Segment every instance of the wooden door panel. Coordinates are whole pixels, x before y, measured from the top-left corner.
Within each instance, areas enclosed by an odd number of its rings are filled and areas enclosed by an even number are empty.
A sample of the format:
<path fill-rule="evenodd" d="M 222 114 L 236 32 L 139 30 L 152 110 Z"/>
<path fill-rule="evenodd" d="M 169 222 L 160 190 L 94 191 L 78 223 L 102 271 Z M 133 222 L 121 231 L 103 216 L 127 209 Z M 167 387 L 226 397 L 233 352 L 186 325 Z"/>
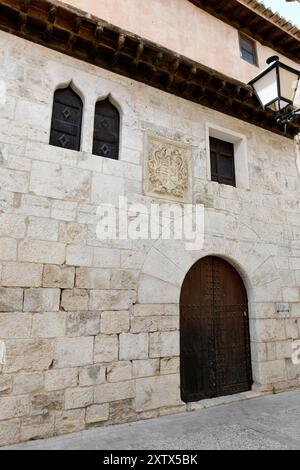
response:
<path fill-rule="evenodd" d="M 247 301 L 247 294 L 242 279 L 234 268 L 224 260 L 214 257 L 206 257 L 194 265 L 187 275 L 182 288 L 181 299 L 180 325 L 181 331 L 180 339 L 181 349 L 181 378 L 182 400 L 187 401 L 194 401 L 205 398 L 241 392 L 251 388 L 252 381 Z"/>

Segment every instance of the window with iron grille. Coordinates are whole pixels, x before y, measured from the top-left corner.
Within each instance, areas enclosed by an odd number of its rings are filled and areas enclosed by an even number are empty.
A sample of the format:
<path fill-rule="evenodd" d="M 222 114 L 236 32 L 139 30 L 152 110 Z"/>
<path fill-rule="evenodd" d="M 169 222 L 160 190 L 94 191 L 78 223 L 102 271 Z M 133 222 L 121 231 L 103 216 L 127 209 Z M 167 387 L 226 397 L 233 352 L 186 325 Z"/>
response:
<path fill-rule="evenodd" d="M 70 86 L 66 88 L 57 90 L 54 95 L 53 106 L 52 119 L 50 137 L 50 145 L 61 147 L 74 150 L 80 150 L 83 104 L 81 99 Z"/>
<path fill-rule="evenodd" d="M 234 144 L 227 142 L 211 137 L 210 138 L 210 148 L 211 170 L 211 180 L 219 183 L 234 186 L 236 186 L 235 170 L 234 153 Z"/>
<path fill-rule="evenodd" d="M 115 106 L 107 99 L 97 102 L 95 108 L 94 132 L 93 145 L 93 154 L 113 159 L 119 159 L 119 143 L 120 121 L 120 117 L 119 112 Z"/>
<path fill-rule="evenodd" d="M 257 66 L 258 66 L 258 60 L 256 42 L 246 36 L 239 34 L 239 38 L 240 48 L 241 57 L 248 62 Z"/>

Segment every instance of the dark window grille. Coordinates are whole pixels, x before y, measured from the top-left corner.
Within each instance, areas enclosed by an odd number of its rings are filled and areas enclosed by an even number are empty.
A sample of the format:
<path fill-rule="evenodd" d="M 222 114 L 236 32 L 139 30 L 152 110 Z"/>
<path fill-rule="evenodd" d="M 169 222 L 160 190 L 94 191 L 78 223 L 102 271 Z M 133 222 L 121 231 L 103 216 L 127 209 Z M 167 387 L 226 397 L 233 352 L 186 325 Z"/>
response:
<path fill-rule="evenodd" d="M 236 186 L 235 170 L 234 157 L 234 145 L 230 143 L 211 137 L 210 138 L 210 148 L 211 170 L 211 179 L 221 184 Z"/>
<path fill-rule="evenodd" d="M 240 34 L 239 38 L 241 57 L 248 62 L 257 66 L 258 66 L 258 61 L 257 50 L 255 41 L 254 41 L 247 37 Z"/>
<path fill-rule="evenodd" d="M 81 99 L 69 85 L 67 88 L 57 90 L 54 95 L 52 119 L 50 137 L 50 145 L 61 147 L 73 150 L 80 150 L 83 104 Z"/>
<path fill-rule="evenodd" d="M 96 103 L 95 110 L 94 130 L 93 147 L 93 154 L 95 155 L 102 156 L 113 159 L 119 159 L 119 143 L 120 121 L 120 116 L 118 111 L 114 105 L 107 99 L 105 99 Z"/>

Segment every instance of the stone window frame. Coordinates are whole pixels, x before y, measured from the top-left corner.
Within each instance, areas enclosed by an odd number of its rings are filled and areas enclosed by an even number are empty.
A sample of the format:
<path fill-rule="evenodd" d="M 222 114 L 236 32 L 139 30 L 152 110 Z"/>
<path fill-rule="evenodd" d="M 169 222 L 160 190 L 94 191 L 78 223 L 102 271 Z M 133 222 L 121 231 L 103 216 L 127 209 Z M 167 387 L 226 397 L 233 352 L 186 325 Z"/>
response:
<path fill-rule="evenodd" d="M 206 147 L 207 169 L 207 179 L 211 182 L 211 169 L 210 146 L 210 137 L 212 137 L 234 144 L 234 162 L 235 166 L 236 188 L 250 189 L 249 170 L 247 144 L 247 137 L 244 135 L 223 127 L 210 123 L 206 123 Z"/>

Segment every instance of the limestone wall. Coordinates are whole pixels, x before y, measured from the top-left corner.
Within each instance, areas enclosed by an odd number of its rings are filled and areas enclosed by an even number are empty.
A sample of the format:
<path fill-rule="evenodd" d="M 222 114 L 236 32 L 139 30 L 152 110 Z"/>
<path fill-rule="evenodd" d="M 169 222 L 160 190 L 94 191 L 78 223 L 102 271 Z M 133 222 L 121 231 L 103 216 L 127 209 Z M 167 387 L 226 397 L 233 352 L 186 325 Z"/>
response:
<path fill-rule="evenodd" d="M 0 373 L 0 445 L 76 431 L 89 427 L 152 417 L 188 409 L 180 400 L 179 377 L 179 295 L 183 278 L 194 262 L 208 253 L 223 256 L 236 266 L 244 278 L 249 298 L 253 369 L 255 388 L 268 390 L 292 387 L 300 384 L 300 367 L 291 362 L 292 342 L 300 339 L 300 252 L 299 179 L 293 142 L 240 121 L 1 32 L 0 37 L 0 87 L 2 91 L 0 102 L 0 340 L 6 344 L 6 361 Z M 145 141 L 148 134 L 191 146 L 191 200 L 205 205 L 205 244 L 203 250 L 188 252 L 182 242 L 137 240 L 101 241 L 96 237 L 97 209 L 100 203 L 116 201 L 119 195 L 126 195 L 129 201 L 148 204 L 156 198 L 143 193 L 143 170 L 146 153 Z M 235 188 L 208 181 L 207 122 L 243 135 L 247 143 L 249 186 Z M 54 89 L 71 81 L 84 100 L 84 116 L 81 152 L 76 152 L 48 146 Z M 110 94 L 121 110 L 121 141 L 120 162 L 91 155 L 95 101 Z M 290 312 L 277 314 L 278 303 L 285 303 Z"/>

